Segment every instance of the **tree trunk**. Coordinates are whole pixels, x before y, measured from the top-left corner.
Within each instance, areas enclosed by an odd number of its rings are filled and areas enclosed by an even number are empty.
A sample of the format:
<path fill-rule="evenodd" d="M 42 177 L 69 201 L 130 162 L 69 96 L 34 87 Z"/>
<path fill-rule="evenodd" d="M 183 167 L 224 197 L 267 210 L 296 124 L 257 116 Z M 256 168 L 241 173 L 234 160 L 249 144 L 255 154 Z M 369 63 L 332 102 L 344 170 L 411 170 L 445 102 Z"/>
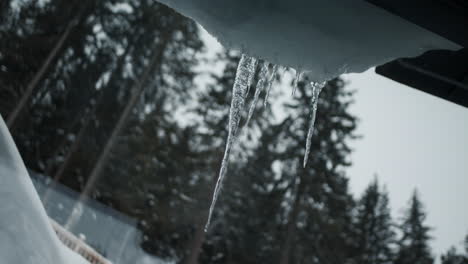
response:
<path fill-rule="evenodd" d="M 62 150 L 64 150 L 69 140 L 66 135 L 70 134 L 74 131 L 72 130 L 81 123 L 85 122 L 82 122 L 83 116 L 87 117 L 91 114 L 92 110 L 88 113 L 89 106 L 87 105 L 82 109 L 81 109 L 79 114 L 75 116 L 74 120 L 73 120 L 69 126 L 67 126 L 66 131 L 63 137 L 57 145 L 56 148 L 54 145 L 54 150 L 51 155 L 48 156 L 48 159 L 55 159 L 59 154 Z M 48 161 L 48 163 L 44 171 L 44 175 L 51 176 L 54 171 L 54 166 L 53 162 Z M 75 139 L 73 142 L 76 142 L 76 137 Z M 66 158 L 65 161 L 66 163 Z M 62 164 L 64 163 L 63 161 Z M 72 144 L 73 147 L 73 143 Z"/>
<path fill-rule="evenodd" d="M 198 264 L 198 259 L 201 252 L 201 250 L 203 243 L 205 239 L 206 232 L 204 231 L 205 225 L 206 220 L 199 224 L 198 226 L 191 244 L 190 251 L 189 255 L 184 263 L 185 264 Z"/>
<path fill-rule="evenodd" d="M 281 252 L 279 264 L 288 264 L 290 259 L 291 250 L 293 247 L 293 242 L 295 237 L 296 229 L 296 223 L 298 215 L 300 211 L 302 195 L 304 191 L 305 185 L 304 181 L 302 179 L 302 174 L 299 179 L 299 184 L 296 196 L 292 206 L 292 209 L 289 216 L 286 232 L 286 237 L 283 244 Z"/>
<path fill-rule="evenodd" d="M 95 104 L 91 105 L 91 109 L 89 112 L 83 111 L 85 116 L 82 122 L 81 127 L 78 132 L 75 138 L 67 152 L 65 157 L 59 168 L 55 170 L 54 177 L 53 175 L 54 182 L 59 182 L 72 159 L 73 155 L 78 149 L 90 123 L 96 111 L 97 107 L 102 101 L 104 97 L 103 92 L 99 93 L 99 94 Z M 119 73 L 123 66 L 125 58 L 130 51 L 130 47 L 128 47 L 125 52 L 125 53 L 120 56 L 117 62 L 116 70 L 112 73 L 112 79 L 119 75 Z M 53 153 L 52 158 L 54 158 L 60 151 L 64 149 L 68 141 L 65 136 L 64 139 Z M 49 165 L 46 169 L 45 174 L 51 176 L 53 171 L 53 165 Z M 43 203 L 46 204 L 49 198 L 50 190 L 48 190 L 44 196 Z M 70 130 L 83 118 L 80 115 L 75 122 L 70 126 Z M 108 83 L 112 83 L 111 79 Z"/>
<path fill-rule="evenodd" d="M 130 99 L 127 103 L 116 124 L 102 150 L 88 178 L 85 186 L 82 191 L 78 200 L 75 204 L 74 209 L 78 207 L 85 197 L 89 196 L 90 193 L 100 175 L 102 170 L 107 163 L 112 147 L 114 146 L 120 133 L 124 127 L 131 113 L 144 90 L 146 81 L 150 78 L 153 71 L 156 65 L 161 63 L 162 56 L 168 40 L 165 37 L 165 42 L 158 46 L 158 49 L 154 51 L 153 55 L 141 78 L 137 80 L 131 90 L 132 92 Z M 73 226 L 80 216 L 81 215 L 72 215 L 67 221 L 66 226 L 69 230 Z"/>
<path fill-rule="evenodd" d="M 70 161 L 73 154 L 78 148 L 89 125 L 92 118 L 95 114 L 97 107 L 102 101 L 104 98 L 102 90 L 99 94 L 95 104 L 91 106 L 91 110 L 87 114 L 85 110 L 85 115 L 86 115 L 82 122 L 81 128 L 80 128 L 78 133 L 70 147 L 64 160 L 60 166 L 55 172 L 53 179 L 58 182 L 61 178 Z M 130 50 L 130 47 L 128 47 L 125 52 L 125 53 L 120 56 L 117 62 L 117 67 L 113 73 L 111 78 L 107 83 L 112 83 L 113 78 L 119 75 L 120 70 L 123 68 L 124 62 L 125 59 Z M 65 146 L 67 142 L 66 137 L 55 152 L 53 156 L 57 155 Z M 50 175 L 52 172 L 52 168 L 48 168 L 45 174 Z M 111 87 L 105 87 L 109 89 L 113 87 Z M 74 125 L 72 125 L 71 128 L 72 130 Z M 81 115 L 78 120 L 82 118 Z"/>
<path fill-rule="evenodd" d="M 208 218 L 209 211 L 207 210 L 199 214 L 203 217 L 197 220 L 200 222 L 195 221 L 196 228 L 197 228 L 191 243 L 190 244 L 190 251 L 189 255 L 183 263 L 186 264 L 198 264 L 198 261 L 202 248 L 204 241 L 205 243 L 206 233 L 205 229 Z M 213 181 L 211 190 L 211 194 L 214 192 L 216 183 L 220 174 L 216 173 L 214 177 L 213 176 Z M 209 165 L 216 172 L 219 168 L 219 163 L 216 162 Z M 221 149 L 219 153 L 222 155 L 224 149 Z"/>
<path fill-rule="evenodd" d="M 39 83 L 43 78 L 53 61 L 54 61 L 70 35 L 74 26 L 81 20 L 86 6 L 89 1 L 86 1 L 76 16 L 76 17 L 71 19 L 61 36 L 53 48 L 48 55 L 43 63 L 39 69 L 28 84 L 24 92 L 16 106 L 8 116 L 7 121 L 7 125 L 12 133 L 17 123 L 17 120 L 24 110 L 34 91 Z"/>

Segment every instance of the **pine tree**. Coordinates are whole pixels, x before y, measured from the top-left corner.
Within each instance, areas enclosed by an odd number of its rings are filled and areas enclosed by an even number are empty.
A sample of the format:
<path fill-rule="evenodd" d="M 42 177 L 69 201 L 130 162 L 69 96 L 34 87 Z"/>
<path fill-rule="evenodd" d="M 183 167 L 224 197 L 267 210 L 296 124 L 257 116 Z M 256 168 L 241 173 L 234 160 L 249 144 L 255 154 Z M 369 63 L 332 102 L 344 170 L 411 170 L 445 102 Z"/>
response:
<path fill-rule="evenodd" d="M 229 263 L 273 263 L 279 261 L 291 261 L 295 263 L 317 259 L 324 261 L 345 261 L 350 251 L 348 237 L 351 219 L 352 198 L 347 191 L 347 181 L 341 169 L 348 164 L 345 157 L 349 150 L 345 141 L 352 137 L 352 132 L 355 126 L 354 117 L 346 112 L 350 93 L 343 89 L 344 83 L 338 79 L 330 82 L 324 90 L 319 108 L 322 114 L 318 115 L 318 124 L 313 143 L 314 151 L 308 169 L 302 168 L 306 132 L 310 118 L 308 106 L 312 97 L 311 90 L 302 83 L 298 89 L 301 95 L 283 105 L 276 103 L 271 97 L 271 103 L 276 107 L 280 107 L 285 115 L 281 121 L 273 125 L 259 122 L 257 133 L 261 135 L 258 140 L 248 141 L 248 145 L 259 148 L 240 147 L 244 156 L 236 157 L 235 162 L 231 163 L 224 191 L 217 210 L 221 232 L 213 229 L 213 237 L 223 237 L 222 241 L 208 237 L 204 252 L 203 263 L 221 263 L 225 261 Z M 224 256 L 215 261 L 207 256 Z M 274 120 L 273 116 L 266 114 L 263 118 Z M 283 90 L 278 93 L 289 93 Z M 239 143 L 245 142 L 244 137 Z M 268 208 L 266 213 L 262 208 Z"/>
<path fill-rule="evenodd" d="M 465 237 L 464 246 L 465 253 L 463 254 L 459 254 L 456 249 L 455 247 L 451 247 L 447 252 L 447 253 L 441 256 L 441 263 L 444 264 L 468 264 L 468 233 Z"/>
<path fill-rule="evenodd" d="M 390 209 L 388 203 L 388 195 L 386 191 L 381 189 L 376 178 L 367 188 L 358 203 L 357 208 L 357 213 L 355 226 L 356 238 L 356 254 L 355 263 L 364 264 L 376 264 L 393 263 L 394 255 L 393 245 L 395 242 L 396 235 L 393 229 Z"/>
<path fill-rule="evenodd" d="M 59 173 L 61 182 L 76 190 L 83 188 L 97 160 L 102 160 L 102 172 L 86 194 L 140 221 L 139 228 L 144 232 L 142 247 L 149 253 L 172 258 L 183 255 L 193 220 L 184 213 L 193 215 L 200 210 L 190 196 L 210 192 L 201 188 L 195 178 L 200 170 L 194 168 L 197 161 L 193 154 L 194 128 L 180 125 L 173 111 L 182 108 L 194 87 L 195 67 L 202 44 L 196 23 L 155 1 L 135 0 L 71 1 L 85 10 L 78 24 L 76 15 L 80 9 L 68 1 L 55 0 L 45 1 L 42 8 L 38 1 L 24 0 L 17 15 L 11 15 L 9 10 L 0 10 L 1 14 L 8 13 L 7 20 L 0 16 L 0 64 L 5 65 L 6 70 L 0 69 L 0 110 L 5 118 L 12 111 L 24 92 L 17 87 L 25 88 L 36 72 L 43 68 L 28 102 L 17 119 L 16 139 L 25 161 L 30 169 L 49 172 L 51 176 Z M 70 21 L 74 26 L 47 67 L 41 67 Z M 100 155 L 105 144 L 109 150 Z M 38 33 L 43 35 L 43 41 L 38 40 Z M 0 7 L 11 8 L 2 2 Z"/>
<path fill-rule="evenodd" d="M 451 247 L 447 252 L 447 253 L 441 256 L 441 263 L 444 264 L 468 264 L 468 253 L 466 253 L 463 255 L 458 253 L 456 249 L 457 248 Z"/>
<path fill-rule="evenodd" d="M 347 181 L 342 169 L 349 164 L 346 157 L 350 150 L 345 141 L 353 137 L 352 133 L 355 127 L 355 118 L 347 112 L 351 93 L 345 90 L 343 80 L 337 79 L 328 83 L 321 95 L 317 125 L 313 141 L 313 150 L 306 170 L 302 165 L 306 135 L 310 118 L 309 108 L 312 96 L 311 89 L 302 81 L 299 86 L 297 98 L 288 100 L 284 105 L 275 101 L 275 94 L 289 96 L 289 91 L 275 89 L 270 100 L 272 107 L 279 108 L 284 115 L 275 121 L 276 116 L 268 109 L 258 108 L 253 121 L 248 131 L 242 130 L 235 155 L 231 162 L 222 195 L 210 230 L 206 237 L 201 258 L 201 263 L 300 263 L 307 262 L 342 263 L 348 259 L 351 251 L 349 235 L 350 236 L 353 201 L 347 190 Z M 217 167 L 224 147 L 224 137 L 217 137 L 225 132 L 227 119 L 227 107 L 236 63 L 228 64 L 231 69 L 227 79 L 218 79 L 224 84 L 231 82 L 230 85 L 215 86 L 211 93 L 212 97 L 206 97 L 208 108 L 203 109 L 203 116 L 211 127 L 205 139 L 218 145 Z M 253 87 L 249 93 L 255 93 Z"/>
<path fill-rule="evenodd" d="M 312 144 L 312 151 L 307 166 L 303 168 L 302 161 L 304 153 L 305 140 L 310 121 L 310 113 L 312 97 L 312 92 L 305 82 L 300 82 L 297 92 L 299 93 L 293 102 L 285 104 L 285 112 L 290 113 L 288 122 L 283 133 L 279 137 L 284 145 L 284 151 L 282 155 L 282 171 L 284 179 L 289 179 L 290 184 L 284 202 L 283 212 L 282 241 L 279 263 L 344 263 L 349 260 L 351 252 L 351 245 L 350 236 L 351 232 L 352 210 L 354 202 L 348 190 L 348 181 L 343 170 L 349 163 L 347 157 L 350 152 L 347 141 L 354 138 L 353 133 L 356 126 L 354 117 L 348 112 L 348 108 L 352 101 L 350 97 L 353 93 L 346 90 L 344 82 L 340 79 L 335 79 L 328 82 L 320 95 L 317 117 Z"/>
<path fill-rule="evenodd" d="M 272 194 L 279 191 L 275 188 L 270 191 L 262 189 L 273 181 L 271 163 L 277 158 L 271 147 L 274 143 L 278 129 L 271 127 L 271 121 L 268 117 L 269 107 L 263 108 L 261 101 L 257 104 L 257 111 L 254 115 L 248 127 L 243 127 L 246 119 L 246 113 L 256 89 L 255 84 L 259 77 L 258 73 L 251 88 L 238 139 L 232 157 L 220 200 L 216 207 L 213 221 L 207 234 L 203 233 L 203 229 L 206 222 L 206 216 L 198 218 L 199 223 L 189 250 L 189 254 L 183 263 L 197 263 L 198 259 L 202 263 L 226 263 L 237 262 L 248 263 L 271 262 L 271 254 L 265 256 L 265 249 L 271 246 L 273 242 L 270 238 L 272 232 L 263 232 L 259 230 L 269 230 L 274 229 L 274 222 L 270 222 L 264 214 L 267 209 L 271 215 L 278 211 L 282 195 L 276 201 Z M 204 170 L 202 174 L 211 176 L 210 186 L 213 187 L 219 173 L 220 159 L 223 155 L 227 131 L 227 126 L 232 87 L 235 76 L 240 54 L 234 51 L 227 51 L 220 54 L 218 58 L 224 65 L 224 71 L 220 76 L 213 75 L 213 83 L 208 85 L 206 91 L 200 94 L 200 103 L 194 111 L 204 120 L 199 124 L 199 139 L 202 144 L 202 160 L 205 165 L 199 167 Z M 208 199 L 205 206 L 209 206 L 210 200 Z"/>
<path fill-rule="evenodd" d="M 277 260 L 274 252 L 278 252 L 281 239 L 281 232 L 277 229 L 281 225 L 279 215 L 282 210 L 281 205 L 288 187 L 287 182 L 274 165 L 279 165 L 280 158 L 275 149 L 276 141 L 278 134 L 285 127 L 285 123 L 271 125 L 258 139 L 258 146 L 253 149 L 253 155 L 248 155 L 246 162 L 234 162 L 231 167 L 232 171 L 226 181 L 222 196 L 216 213 L 218 217 L 214 229 L 207 238 L 206 251 L 203 257 L 203 262 L 218 263 L 273 263 Z M 223 261 L 214 261 L 213 256 L 207 256 L 207 252 L 221 252 L 224 257 Z M 215 239 L 222 236 L 223 240 Z"/>
<path fill-rule="evenodd" d="M 100 179 L 90 192 L 90 196 L 139 220 L 139 227 L 144 233 L 142 247 L 148 252 L 173 259 L 182 259 L 188 263 L 243 263 L 345 263 L 350 254 L 350 236 L 353 202 L 343 168 L 349 165 L 347 140 L 352 138 L 356 119 L 347 111 L 352 97 L 340 79 L 331 80 L 321 94 L 311 153 L 307 168 L 301 167 L 310 117 L 311 89 L 301 82 L 296 97 L 283 105 L 274 100 L 275 90 L 270 100 L 283 114 L 275 117 L 271 107 L 261 108 L 260 102 L 248 129 L 241 131 L 225 185 L 210 231 L 203 232 L 211 192 L 218 173 L 226 136 L 230 96 L 239 54 L 231 51 L 219 60 L 226 64 L 226 71 L 207 89 L 195 90 L 204 94 L 191 114 L 190 125 L 181 125 L 173 113 L 176 108 L 186 107 L 187 98 L 193 91 L 194 66 L 201 47 L 197 25 L 154 1 L 103 0 L 93 2 L 82 22 L 75 27 L 41 78 L 18 122 L 17 142 L 29 167 L 36 170 L 58 171 L 67 156 L 71 154 L 70 162 L 65 163 L 62 182 L 78 190 L 84 186 L 104 143 L 108 140 L 128 103 L 132 87 L 144 73 L 156 45 L 165 56 L 152 71 L 138 102 L 132 110 L 121 133 L 115 137 Z M 12 33 L 20 27 L 23 34 L 30 36 L 30 31 L 63 32 L 67 19 L 73 12 L 64 1 L 50 0 L 35 20 L 37 30 L 27 24 L 3 23 L 0 33 L 9 39 L 1 43 L 2 62 L 10 58 L 13 53 L 9 44 L 23 40 Z M 19 79 L 13 72 L 13 65 L 20 65 L 29 74 L 37 72 L 55 42 L 48 39 L 45 51 L 34 51 L 42 56 L 34 63 L 7 63 L 8 78 L 1 78 L 0 94 L 15 93 L 14 87 L 25 87 L 33 76 L 23 75 Z M 1 98 L 0 111 L 10 113 L 15 104 L 9 104 L 10 95 Z M 27 47 L 13 54 L 24 54 Z M 256 92 L 252 86 L 249 99 Z M 60 17 L 60 24 L 51 20 Z M 280 90 L 283 96 L 291 93 Z M 19 47 L 27 46 L 25 40 Z"/>
<path fill-rule="evenodd" d="M 431 250 L 428 243 L 431 238 L 429 232 L 431 228 L 425 225 L 426 214 L 418 194 L 416 190 L 415 190 L 410 200 L 408 208 L 403 218 L 403 222 L 400 226 L 402 236 L 399 242 L 399 246 L 397 256 L 395 262 L 397 264 L 431 264 L 435 261 L 431 254 Z"/>
<path fill-rule="evenodd" d="M 54 0 L 41 3 L 27 0 L 21 3 L 17 9 L 11 5 L 5 10 L 7 14 L 0 27 L 0 37 L 3 41 L 0 45 L 0 53 L 9 55 L 0 57 L 0 64 L 4 65 L 5 69 L 0 75 L 1 112 L 6 120 L 7 116 L 14 128 L 13 133 L 19 149 L 28 167 L 40 171 L 44 170 L 46 162 L 57 143 L 67 136 L 67 127 L 75 117 L 73 113 L 82 112 L 81 103 L 89 101 L 89 96 L 96 91 L 94 85 L 111 55 L 108 49 L 102 49 L 98 50 L 91 48 L 94 44 L 90 37 L 87 41 L 80 41 L 92 35 L 93 27 L 96 23 L 95 16 L 103 7 L 100 3 L 93 1 L 74 1 L 66 2 L 58 0 Z M 94 51 L 93 56 L 86 56 L 84 52 L 85 46 Z M 102 59 L 97 64 L 101 66 L 97 68 L 90 62 L 97 58 Z M 78 81 L 71 76 L 80 76 Z"/>

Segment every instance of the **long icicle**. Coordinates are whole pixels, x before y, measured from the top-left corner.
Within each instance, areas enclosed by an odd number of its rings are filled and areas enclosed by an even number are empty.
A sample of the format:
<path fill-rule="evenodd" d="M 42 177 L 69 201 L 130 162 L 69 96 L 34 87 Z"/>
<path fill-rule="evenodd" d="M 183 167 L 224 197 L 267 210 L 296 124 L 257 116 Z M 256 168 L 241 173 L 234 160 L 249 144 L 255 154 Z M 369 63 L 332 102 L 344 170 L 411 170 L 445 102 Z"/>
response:
<path fill-rule="evenodd" d="M 248 117 L 244 127 L 248 127 L 248 125 L 252 117 L 256 107 L 259 97 L 265 86 L 266 81 L 267 77 L 269 64 L 268 62 L 264 62 L 260 72 L 260 76 L 256 86 L 255 94 L 248 113 Z"/>
<path fill-rule="evenodd" d="M 250 91 L 251 86 L 255 75 L 255 69 L 257 68 L 258 60 L 254 59 L 256 60 L 254 61 L 252 66 L 250 66 L 254 69 L 253 71 L 249 73 L 247 89 L 246 93 L 246 97 L 247 97 Z"/>
<path fill-rule="evenodd" d="M 325 86 L 326 82 L 321 83 L 311 82 L 313 96 L 312 94 L 312 109 L 311 118 L 308 131 L 306 143 L 306 148 L 303 163 L 303 167 L 305 168 L 306 167 L 311 148 L 312 138 L 314 130 L 318 103 L 319 95 L 324 86 Z"/>
<path fill-rule="evenodd" d="M 268 103 L 268 100 L 272 86 L 273 86 L 274 80 L 276 76 L 278 69 L 278 65 L 275 64 L 272 69 L 272 71 L 270 76 L 267 82 L 267 86 L 268 86 L 264 100 L 263 107 L 264 105 L 265 109 Z"/>
<path fill-rule="evenodd" d="M 219 174 L 214 191 L 212 200 L 206 225 L 204 230 L 207 231 L 210 224 L 216 202 L 225 177 L 228 165 L 230 152 L 235 141 L 238 128 L 241 116 L 241 112 L 244 106 L 248 88 L 252 81 L 257 61 L 256 59 L 243 54 L 239 62 L 233 87 L 232 93 L 231 106 L 229 115 L 228 134 L 225 150 Z"/>

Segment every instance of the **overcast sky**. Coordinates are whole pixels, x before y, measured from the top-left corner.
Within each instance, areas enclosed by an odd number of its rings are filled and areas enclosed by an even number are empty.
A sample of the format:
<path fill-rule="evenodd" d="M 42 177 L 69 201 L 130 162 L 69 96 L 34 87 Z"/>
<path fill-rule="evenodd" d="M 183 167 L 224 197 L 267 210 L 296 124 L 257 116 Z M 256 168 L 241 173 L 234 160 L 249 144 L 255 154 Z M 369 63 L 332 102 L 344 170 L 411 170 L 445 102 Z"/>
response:
<path fill-rule="evenodd" d="M 380 182 L 386 184 L 390 195 L 392 209 L 394 217 L 401 216 L 401 209 L 406 206 L 413 189 L 417 187 L 428 213 L 427 223 L 434 228 L 432 245 L 435 252 L 440 253 L 455 244 L 460 245 L 468 229 L 468 109 L 397 83 L 375 74 L 373 69 L 361 74 L 349 74 L 344 77 L 350 82 L 349 87 L 357 91 L 355 98 L 356 102 L 352 107 L 352 112 L 361 119 L 358 128 L 358 133 L 363 135 L 363 139 L 353 143 L 355 151 L 352 155 L 353 164 L 348 172 L 352 193 L 361 193 L 376 172 Z"/>
<path fill-rule="evenodd" d="M 372 69 L 360 74 L 350 74 L 343 76 L 349 83 L 348 88 L 356 90 L 355 103 L 351 108 L 352 113 L 360 118 L 357 133 L 364 137 L 351 144 L 355 151 L 351 156 L 354 165 L 348 170 L 351 191 L 357 198 L 377 173 L 380 184 L 385 184 L 389 192 L 393 215 L 396 220 L 402 215 L 402 210 L 406 205 L 414 189 L 417 188 L 428 213 L 427 224 L 434 228 L 432 232 L 434 239 L 431 244 L 435 253 L 439 254 L 446 251 L 450 246 L 455 245 L 461 248 L 464 237 L 468 231 L 468 156 L 468 109 L 443 100 L 400 84 L 375 74 Z M 206 42 L 209 55 L 221 49 L 221 45 L 204 30 L 203 38 Z"/>

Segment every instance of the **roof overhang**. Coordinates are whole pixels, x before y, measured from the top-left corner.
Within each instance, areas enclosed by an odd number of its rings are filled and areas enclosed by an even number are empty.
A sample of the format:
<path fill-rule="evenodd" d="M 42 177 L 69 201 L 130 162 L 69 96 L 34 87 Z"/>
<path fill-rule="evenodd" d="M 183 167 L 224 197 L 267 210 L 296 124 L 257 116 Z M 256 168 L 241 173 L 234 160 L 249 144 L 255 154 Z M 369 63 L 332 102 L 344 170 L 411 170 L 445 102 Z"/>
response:
<path fill-rule="evenodd" d="M 463 47 L 461 51 L 430 51 L 416 58 L 407 59 L 403 58 L 396 60 L 376 68 L 377 73 L 398 82 L 450 101 L 463 106 L 468 107 L 468 54 L 467 50 L 468 44 L 468 1 L 464 0 L 435 0 L 431 1 L 423 0 L 365 0 L 385 10 L 419 26 L 439 35 Z"/>

